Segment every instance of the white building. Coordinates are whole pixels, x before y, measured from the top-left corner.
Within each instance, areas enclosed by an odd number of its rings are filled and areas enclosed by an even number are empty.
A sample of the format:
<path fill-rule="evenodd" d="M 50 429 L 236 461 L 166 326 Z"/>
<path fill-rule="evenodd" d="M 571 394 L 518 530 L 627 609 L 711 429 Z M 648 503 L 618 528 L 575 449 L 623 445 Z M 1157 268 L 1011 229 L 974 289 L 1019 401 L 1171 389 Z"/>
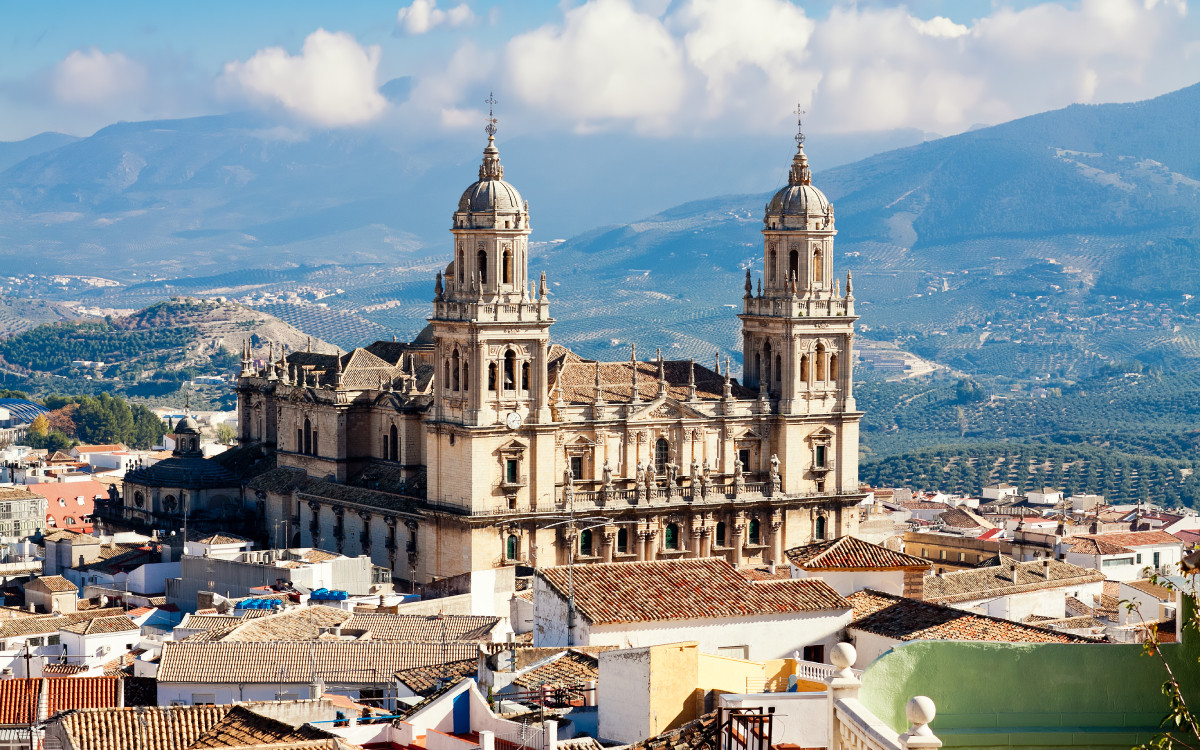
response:
<path fill-rule="evenodd" d="M 1103 593 L 1104 573 L 1062 561 L 1045 559 L 1022 562 L 1001 554 L 999 565 L 926 576 L 923 599 L 956 608 L 1003 619 L 1021 621 L 1032 615 L 1055 618 L 1067 617 L 1066 597 L 1089 601 Z"/>
<path fill-rule="evenodd" d="M 982 493 L 983 499 L 987 500 L 1000 501 L 1017 497 L 1019 491 L 1017 487 L 1013 485 L 1005 483 L 984 487 Z"/>
<path fill-rule="evenodd" d="M 639 647 L 696 640 L 701 652 L 757 660 L 785 657 L 802 648 L 812 661 L 822 661 L 851 617 L 849 603 L 828 584 L 818 578 L 749 580 L 723 558 L 692 558 L 662 561 L 596 564 L 575 567 L 572 576 L 566 566 L 538 570 L 534 579 L 534 646 L 550 647 L 614 645 L 624 647 Z M 574 595 L 574 627 L 571 633 L 568 601 Z"/>
<path fill-rule="evenodd" d="M 126 615 L 119 615 L 110 617 L 95 618 L 65 625 L 59 629 L 59 638 L 69 664 L 86 666 L 90 669 L 98 667 L 121 656 L 135 647 L 140 639 L 140 627 Z"/>
<path fill-rule="evenodd" d="M 1044 487 L 1036 490 L 1031 490 L 1026 493 L 1026 498 L 1029 503 L 1038 505 L 1055 506 L 1061 504 L 1064 499 L 1064 494 L 1061 490 L 1057 490 L 1048 487 Z"/>
<path fill-rule="evenodd" d="M 925 576 L 932 564 L 927 560 L 870 543 L 848 535 L 835 540 L 794 548 L 787 551 L 792 577 L 797 578 L 819 577 L 844 596 L 866 588 L 904 596 L 921 597 Z"/>
<path fill-rule="evenodd" d="M 1099 570 L 1108 580 L 1128 581 L 1146 577 L 1144 572 L 1148 569 L 1163 575 L 1178 574 L 1183 545 L 1181 540 L 1164 531 L 1136 531 L 1078 535 L 1063 538 L 1059 545 L 1061 555 L 1067 562 Z"/>

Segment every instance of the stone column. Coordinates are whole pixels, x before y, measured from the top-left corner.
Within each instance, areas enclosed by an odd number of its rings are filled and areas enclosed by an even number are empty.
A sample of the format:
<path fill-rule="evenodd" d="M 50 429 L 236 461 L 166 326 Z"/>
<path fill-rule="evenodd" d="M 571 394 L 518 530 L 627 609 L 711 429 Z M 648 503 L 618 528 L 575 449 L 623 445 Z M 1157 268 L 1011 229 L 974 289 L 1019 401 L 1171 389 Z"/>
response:
<path fill-rule="evenodd" d="M 689 543 L 692 557 L 702 557 L 702 546 L 703 528 L 698 520 L 693 520 L 689 530 L 690 534 Z"/>
<path fill-rule="evenodd" d="M 732 537 L 730 540 L 730 545 L 733 551 L 733 563 L 735 567 L 740 567 L 744 562 L 744 551 L 743 547 L 744 539 L 744 533 L 746 526 L 744 514 L 740 512 L 735 516 L 731 529 Z"/>
<path fill-rule="evenodd" d="M 648 561 L 647 553 L 649 548 L 649 538 L 650 532 L 643 529 L 638 529 L 636 533 L 637 537 L 636 550 L 638 562 Z"/>
<path fill-rule="evenodd" d="M 610 525 L 603 528 L 602 538 L 603 540 L 603 552 L 604 562 L 613 563 L 617 536 L 616 528 Z"/>
<path fill-rule="evenodd" d="M 771 512 L 770 523 L 772 553 L 771 562 L 777 565 L 783 564 L 783 520 L 782 513 L 778 508 Z"/>

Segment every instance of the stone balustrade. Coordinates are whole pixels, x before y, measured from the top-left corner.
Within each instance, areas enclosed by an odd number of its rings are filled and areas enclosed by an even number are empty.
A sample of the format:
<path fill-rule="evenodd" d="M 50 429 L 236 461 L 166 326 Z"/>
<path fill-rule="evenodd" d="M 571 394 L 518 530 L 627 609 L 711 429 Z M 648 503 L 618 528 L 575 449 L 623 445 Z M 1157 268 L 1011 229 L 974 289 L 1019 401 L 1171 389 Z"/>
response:
<path fill-rule="evenodd" d="M 837 671 L 826 679 L 828 707 L 828 750 L 935 750 L 943 745 L 928 726 L 936 715 L 936 708 L 932 700 L 924 696 L 917 696 L 908 701 L 905 712 L 911 727 L 900 735 L 857 700 L 861 683 L 851 667 L 856 658 L 856 651 L 850 644 L 840 643 L 833 648 L 830 659 Z"/>

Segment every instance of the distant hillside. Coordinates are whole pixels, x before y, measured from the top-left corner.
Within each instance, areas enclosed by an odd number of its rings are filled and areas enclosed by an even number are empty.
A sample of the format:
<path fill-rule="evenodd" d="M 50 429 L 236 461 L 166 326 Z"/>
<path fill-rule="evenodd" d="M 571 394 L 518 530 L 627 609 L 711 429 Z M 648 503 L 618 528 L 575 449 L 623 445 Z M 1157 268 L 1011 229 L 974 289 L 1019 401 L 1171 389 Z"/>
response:
<path fill-rule="evenodd" d="M 265 356 L 263 349 L 270 343 L 287 346 L 291 351 L 307 348 L 311 338 L 270 315 L 233 303 L 179 298 L 157 303 L 126 317 L 110 318 L 96 322 L 64 322 L 42 325 L 0 340 L 0 367 L 30 380 L 36 390 L 46 390 L 46 377 L 90 382 L 85 391 L 112 390 L 138 396 L 165 395 L 197 375 L 235 375 L 242 346 L 249 339 L 255 346 L 256 356 Z M 313 351 L 333 352 L 336 348 L 318 339 L 311 339 Z M 54 390 L 72 392 L 62 382 Z"/>
<path fill-rule="evenodd" d="M 0 337 L 29 329 L 44 323 L 75 320 L 81 317 L 61 304 L 44 300 L 30 300 L 0 296 Z"/>

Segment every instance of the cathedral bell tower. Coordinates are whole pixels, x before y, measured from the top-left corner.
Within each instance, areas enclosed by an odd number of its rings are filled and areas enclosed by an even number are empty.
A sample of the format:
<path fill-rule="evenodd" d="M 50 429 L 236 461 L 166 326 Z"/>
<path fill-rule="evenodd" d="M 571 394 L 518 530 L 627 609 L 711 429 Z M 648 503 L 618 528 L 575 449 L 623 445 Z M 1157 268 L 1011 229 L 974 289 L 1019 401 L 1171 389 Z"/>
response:
<path fill-rule="evenodd" d="M 788 185 L 778 191 L 766 205 L 764 219 L 764 273 L 755 291 L 749 269 L 746 276 L 742 322 L 745 385 L 759 390 L 760 399 L 777 418 L 785 492 L 857 492 L 858 414 L 852 390 L 854 302 L 851 277 L 847 274 L 844 293 L 834 274 L 833 258 L 835 227 L 833 206 L 813 184 L 804 145 L 805 138 L 798 118 L 797 149 L 789 173 Z"/>
<path fill-rule="evenodd" d="M 514 186 L 504 180 L 504 171 L 495 141 L 496 121 L 489 111 L 486 146 L 476 180 L 463 193 L 452 216 L 453 260 L 436 278 L 432 323 L 435 352 L 434 402 L 428 416 L 427 455 L 438 470 L 430 470 L 429 495 L 472 507 L 493 501 L 492 488 L 477 479 L 492 473 L 511 502 L 531 492 L 530 481 L 539 452 L 548 452 L 540 464 L 552 465 L 553 435 L 544 440 L 541 433 L 553 429 L 548 394 L 549 307 L 544 273 L 535 284 L 529 277 L 527 240 L 531 231 L 528 205 Z"/>

